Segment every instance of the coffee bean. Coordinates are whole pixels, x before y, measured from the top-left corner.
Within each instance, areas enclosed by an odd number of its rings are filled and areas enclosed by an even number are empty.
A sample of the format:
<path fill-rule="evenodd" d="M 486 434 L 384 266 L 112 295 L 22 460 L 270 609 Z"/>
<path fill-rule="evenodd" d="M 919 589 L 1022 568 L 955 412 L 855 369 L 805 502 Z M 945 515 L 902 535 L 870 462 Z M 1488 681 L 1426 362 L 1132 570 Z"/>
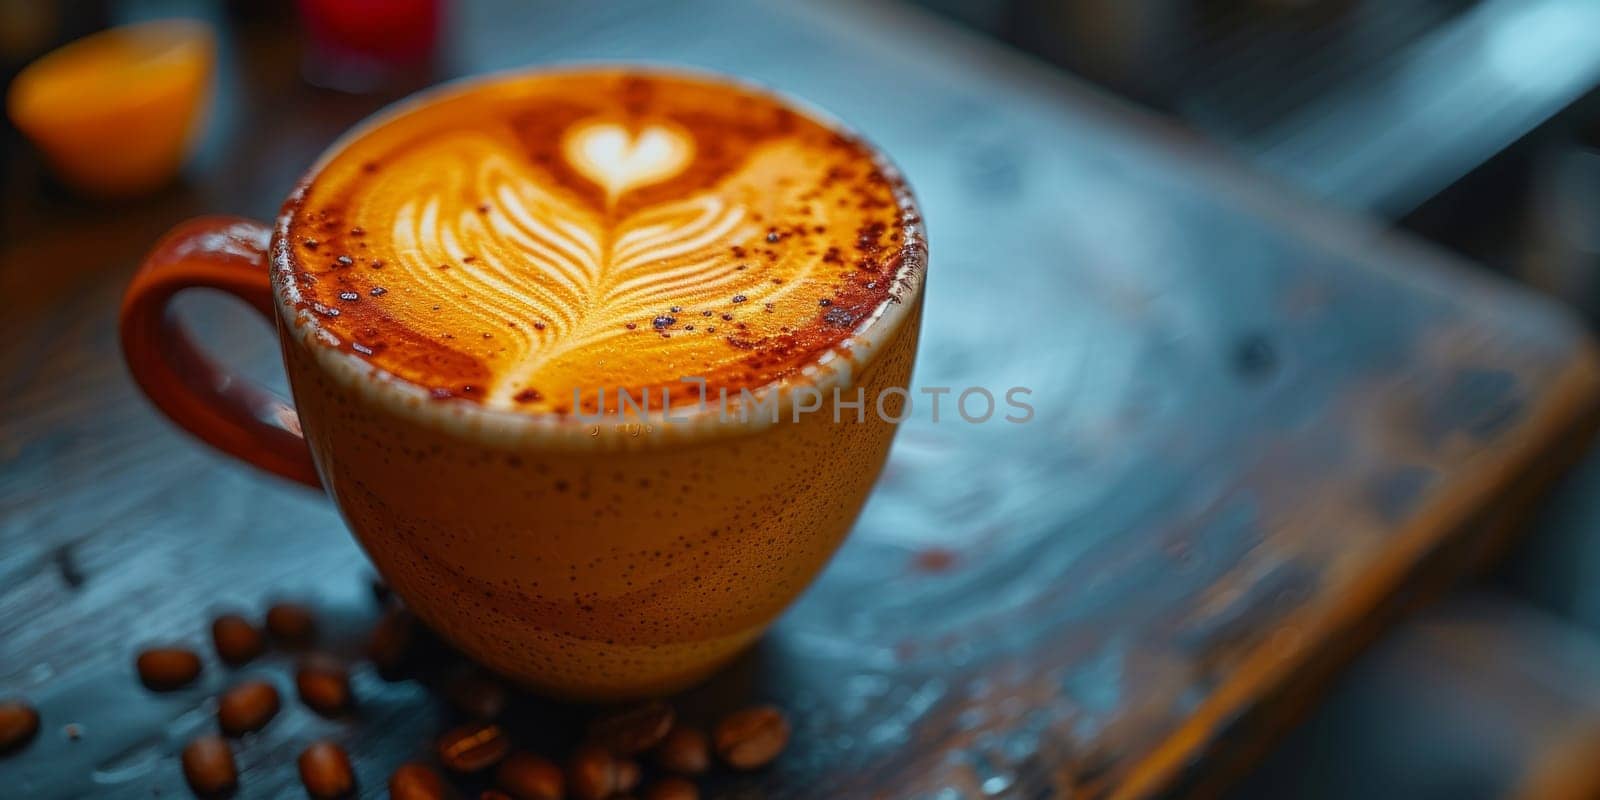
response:
<path fill-rule="evenodd" d="M 266 615 L 266 626 L 270 635 L 278 642 L 294 646 L 303 646 L 310 643 L 315 637 L 315 618 L 311 610 L 302 605 L 291 603 L 278 603 L 270 607 Z"/>
<path fill-rule="evenodd" d="M 564 793 L 564 775 L 559 766 L 549 760 L 533 754 L 519 752 L 507 757 L 496 770 L 495 781 L 496 785 L 517 800 L 562 800 Z"/>
<path fill-rule="evenodd" d="M 490 723 L 474 722 L 457 727 L 444 734 L 436 744 L 436 751 L 442 763 L 450 770 L 461 773 L 473 773 L 489 768 L 505 758 L 510 749 L 510 741 L 499 726 Z"/>
<path fill-rule="evenodd" d="M 716 751 L 723 761 L 737 769 L 754 769 L 768 764 L 780 754 L 786 745 L 790 734 L 789 723 L 781 711 L 771 706 L 758 706 L 737 711 L 720 720 L 713 733 Z"/>
<path fill-rule="evenodd" d="M 392 680 L 401 676 L 412 659 L 417 637 L 414 620 L 409 612 L 401 608 L 390 608 L 376 623 L 366 646 L 366 653 L 383 678 Z"/>
<path fill-rule="evenodd" d="M 644 800 L 699 800 L 699 790 L 695 784 L 683 778 L 674 776 L 666 776 L 649 785 L 643 794 Z"/>
<path fill-rule="evenodd" d="M 181 648 L 152 648 L 141 652 L 136 659 L 136 668 L 142 684 L 154 691 L 167 691 L 187 685 L 196 679 L 201 672 L 202 664 L 199 656 L 190 650 Z"/>
<path fill-rule="evenodd" d="M 216 618 L 211 625 L 214 646 L 219 658 L 225 663 L 232 666 L 242 665 L 260 655 L 265 650 L 265 639 L 261 632 L 252 624 L 237 614 L 226 614 Z"/>
<path fill-rule="evenodd" d="M 635 761 L 618 760 L 615 767 L 615 776 L 616 792 L 621 793 L 630 792 L 639 786 L 642 775 L 639 765 Z"/>
<path fill-rule="evenodd" d="M 238 775 L 233 755 L 227 742 L 217 735 L 203 735 L 191 741 L 182 751 L 181 764 L 185 779 L 192 791 L 199 797 L 216 797 L 231 793 L 237 786 Z"/>
<path fill-rule="evenodd" d="M 401 766 L 389 777 L 388 788 L 391 800 L 449 800 L 456 797 L 456 793 L 436 771 L 421 764 L 409 763 Z"/>
<path fill-rule="evenodd" d="M 504 792 L 494 789 L 485 789 L 479 796 L 479 800 L 516 800 Z"/>
<path fill-rule="evenodd" d="M 631 756 L 649 749 L 659 743 L 672 728 L 675 715 L 671 707 L 659 700 L 646 703 L 599 716 L 589 725 L 588 732 L 591 741 L 607 748 L 617 755 Z"/>
<path fill-rule="evenodd" d="M 0 754 L 8 753 L 20 749 L 34 738 L 40 726 L 40 716 L 34 708 L 19 700 L 0 701 Z"/>
<path fill-rule="evenodd" d="M 582 748 L 573 755 L 568 764 L 567 771 L 568 784 L 574 796 L 580 800 L 602 800 L 614 793 L 616 781 L 614 773 L 616 758 L 603 747 L 590 745 Z"/>
<path fill-rule="evenodd" d="M 299 774 L 308 794 L 319 800 L 350 797 L 354 795 L 356 786 L 355 776 L 348 757 L 341 747 L 331 742 L 321 741 L 309 745 L 298 757 Z"/>
<path fill-rule="evenodd" d="M 579 748 L 570 759 L 567 770 L 568 787 L 573 795 L 580 800 L 602 800 L 630 790 L 637 786 L 640 775 L 638 766 L 633 762 L 619 759 L 607 749 L 598 745 L 590 744 Z"/>
<path fill-rule="evenodd" d="M 217 715 L 222 732 L 232 736 L 237 736 L 262 728 L 276 715 L 280 707 L 279 695 L 275 687 L 263 681 L 251 681 L 234 686 L 219 698 Z"/>
<path fill-rule="evenodd" d="M 348 672 L 342 665 L 326 657 L 316 657 L 304 661 L 296 672 L 296 688 L 301 701 L 315 712 L 326 717 L 338 716 L 348 710 L 351 702 L 351 691 Z"/>
<path fill-rule="evenodd" d="M 453 674 L 443 687 L 443 694 L 456 709 L 467 716 L 482 720 L 494 719 L 502 713 L 507 702 L 508 694 L 503 684 L 475 669 L 470 669 Z"/>
<path fill-rule="evenodd" d="M 654 754 L 656 763 L 665 770 L 686 775 L 698 775 L 704 773 L 710 766 L 709 746 L 706 735 L 697 728 L 679 726 L 674 728 L 656 748 Z"/>

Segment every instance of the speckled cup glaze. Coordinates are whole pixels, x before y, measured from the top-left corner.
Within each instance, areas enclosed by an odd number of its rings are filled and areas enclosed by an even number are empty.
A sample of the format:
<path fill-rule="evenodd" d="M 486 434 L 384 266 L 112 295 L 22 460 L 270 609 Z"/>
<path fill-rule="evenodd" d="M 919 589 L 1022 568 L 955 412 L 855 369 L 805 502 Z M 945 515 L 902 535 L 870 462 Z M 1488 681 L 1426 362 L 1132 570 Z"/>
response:
<path fill-rule="evenodd" d="M 794 378 L 761 389 L 778 394 L 779 420 L 724 421 L 715 410 L 674 409 L 675 422 L 655 416 L 637 425 L 497 410 L 459 399 L 441 400 L 343 350 L 312 312 L 298 305 L 289 281 L 296 255 L 285 239 L 302 194 L 325 162 L 352 138 L 419 104 L 465 91 L 490 77 L 442 87 L 382 113 L 333 146 L 285 205 L 270 244 L 273 302 L 296 411 L 320 481 L 382 576 L 418 616 L 474 659 L 531 687 L 564 697 L 605 701 L 666 693 L 702 680 L 759 636 L 816 576 L 849 531 L 885 461 L 896 427 L 875 413 L 872 398 L 909 383 L 918 339 L 926 249 L 914 201 L 902 182 L 903 237 L 896 291 L 842 343 Z M 801 386 L 818 388 L 825 399 L 817 412 L 793 415 L 791 391 Z M 861 389 L 868 401 L 862 422 L 853 408 L 834 415 L 834 388 L 848 401 Z M 890 394 L 885 410 L 897 418 L 904 395 Z M 795 103 L 801 112 L 839 127 L 826 117 Z M 899 181 L 898 173 L 879 155 L 879 167 Z"/>
<path fill-rule="evenodd" d="M 886 458 L 896 427 L 869 414 L 866 422 L 834 423 L 830 408 L 789 421 L 728 431 L 705 425 L 695 435 L 629 435 L 613 428 L 481 419 L 477 408 L 450 415 L 421 398 L 374 388 L 384 377 L 328 368 L 319 346 L 286 323 L 282 337 L 294 398 L 323 483 L 382 576 L 421 618 L 478 661 L 538 689 L 570 698 L 609 699 L 664 694 L 702 679 L 756 638 L 815 577 L 851 528 Z M 908 383 L 916 347 L 919 302 L 913 299 L 897 327 L 855 377 L 868 396 Z"/>

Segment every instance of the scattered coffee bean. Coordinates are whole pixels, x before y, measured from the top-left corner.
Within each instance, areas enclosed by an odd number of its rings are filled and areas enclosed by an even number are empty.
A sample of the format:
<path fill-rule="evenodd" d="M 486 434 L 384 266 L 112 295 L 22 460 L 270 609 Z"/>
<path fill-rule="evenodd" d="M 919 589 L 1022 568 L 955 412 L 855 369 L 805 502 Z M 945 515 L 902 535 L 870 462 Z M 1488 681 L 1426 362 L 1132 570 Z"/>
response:
<path fill-rule="evenodd" d="M 603 715 L 594 720 L 587 729 L 590 741 L 605 747 L 615 754 L 623 756 L 630 756 L 646 751 L 662 741 L 672 728 L 675 717 L 672 707 L 660 701 L 653 701 Z"/>
<path fill-rule="evenodd" d="M 377 622 L 369 638 L 366 649 L 367 656 L 385 679 L 394 680 L 401 676 L 411 661 L 416 638 L 415 623 L 410 613 L 402 608 L 390 608 Z"/>
<path fill-rule="evenodd" d="M 203 735 L 191 741 L 181 752 L 181 765 L 185 779 L 192 791 L 199 797 L 216 797 L 226 795 L 237 787 L 238 776 L 235 761 L 228 743 L 221 737 L 214 735 Z"/>
<path fill-rule="evenodd" d="M 261 632 L 252 624 L 237 614 L 225 614 L 215 619 L 212 624 L 212 635 L 215 648 L 219 658 L 225 663 L 232 666 L 242 665 L 260 655 L 265 650 L 265 639 Z"/>
<path fill-rule="evenodd" d="M 181 648 L 152 648 L 141 652 L 136 659 L 136 668 L 142 684 L 154 691 L 168 691 L 187 685 L 195 680 L 201 672 L 202 664 L 199 656 L 190 650 Z"/>
<path fill-rule="evenodd" d="M 643 794 L 644 800 L 699 800 L 699 791 L 695 784 L 683 778 L 675 776 L 668 776 L 660 779 L 648 786 Z"/>
<path fill-rule="evenodd" d="M 544 758 L 533 754 L 519 752 L 508 756 L 498 767 L 495 774 L 496 785 L 517 800 L 562 800 L 564 793 L 564 775 L 559 766 Z"/>
<path fill-rule="evenodd" d="M 447 800 L 456 797 L 456 793 L 436 771 L 421 764 L 409 763 L 401 766 L 389 777 L 388 788 L 391 800 Z"/>
<path fill-rule="evenodd" d="M 567 781 L 573 796 L 581 800 L 602 800 L 613 794 L 616 782 L 614 772 L 616 759 L 609 751 L 597 746 L 587 746 L 574 753 L 567 766 Z"/>
<path fill-rule="evenodd" d="M 20 749 L 34 738 L 40 726 L 40 716 L 34 708 L 19 700 L 0 701 L 0 754 L 8 753 Z"/>
<path fill-rule="evenodd" d="M 222 732 L 235 737 L 262 728 L 276 715 L 280 707 L 279 695 L 275 687 L 263 681 L 252 681 L 237 685 L 226 692 L 219 698 L 217 715 Z"/>
<path fill-rule="evenodd" d="M 517 800 L 506 793 L 496 789 L 485 789 L 479 796 L 479 800 Z"/>
<path fill-rule="evenodd" d="M 348 757 L 341 747 L 331 742 L 321 741 L 310 745 L 298 757 L 298 766 L 301 780 L 310 796 L 319 800 L 350 797 L 354 795 L 356 786 L 355 776 Z"/>
<path fill-rule="evenodd" d="M 638 766 L 633 762 L 620 759 L 603 747 L 591 744 L 583 746 L 576 751 L 569 762 L 567 770 L 568 787 L 573 796 L 581 800 L 602 800 L 631 790 L 638 785 L 640 774 Z"/>
<path fill-rule="evenodd" d="M 340 664 L 326 657 L 316 657 L 303 662 L 296 673 L 296 688 L 301 701 L 315 712 L 325 717 L 338 716 L 349 709 L 351 701 L 351 693 L 348 671 Z"/>
<path fill-rule="evenodd" d="M 620 794 L 630 792 L 639 786 L 642 775 L 639 765 L 635 761 L 620 760 L 616 762 L 615 775 L 616 791 Z"/>
<path fill-rule="evenodd" d="M 789 723 L 781 711 L 771 706 L 758 706 L 737 711 L 718 722 L 713 734 L 716 751 L 723 761 L 734 768 L 745 770 L 758 768 L 769 763 L 779 755 L 787 744 L 790 732 Z"/>
<path fill-rule="evenodd" d="M 654 754 L 656 763 L 665 770 L 684 775 L 700 775 L 710 768 L 709 746 L 706 735 L 697 728 L 679 726 L 674 728 L 656 748 Z"/>
<path fill-rule="evenodd" d="M 474 722 L 457 727 L 444 734 L 436 744 L 436 751 L 442 763 L 450 770 L 461 773 L 472 773 L 487 769 L 506 757 L 510 749 L 510 741 L 499 726 L 490 723 Z"/>
<path fill-rule="evenodd" d="M 268 632 L 278 642 L 294 646 L 303 646 L 310 643 L 315 637 L 315 618 L 312 612 L 305 606 L 293 603 L 278 603 L 269 608 L 265 619 Z"/>
<path fill-rule="evenodd" d="M 503 684 L 475 669 L 468 669 L 455 673 L 443 686 L 443 693 L 452 705 L 463 714 L 476 719 L 489 720 L 496 718 L 503 712 L 508 698 L 507 690 Z"/>

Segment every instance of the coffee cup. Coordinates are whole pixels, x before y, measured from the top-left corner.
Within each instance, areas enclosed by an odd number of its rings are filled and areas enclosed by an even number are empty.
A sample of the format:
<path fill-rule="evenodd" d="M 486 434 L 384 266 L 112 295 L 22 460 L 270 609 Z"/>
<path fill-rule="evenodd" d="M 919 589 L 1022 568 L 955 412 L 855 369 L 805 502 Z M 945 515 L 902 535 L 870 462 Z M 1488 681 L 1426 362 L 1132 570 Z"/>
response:
<path fill-rule="evenodd" d="M 884 463 L 904 407 L 918 339 L 926 255 L 921 219 L 907 184 L 882 154 L 820 112 L 731 78 L 655 67 L 590 66 L 479 77 L 443 86 L 383 111 L 336 142 L 298 183 L 274 224 L 214 216 L 182 223 L 154 246 L 126 292 L 119 324 L 131 374 L 159 410 L 208 444 L 272 473 L 326 492 L 384 579 L 416 615 L 473 659 L 530 687 L 567 698 L 611 700 L 668 693 L 701 680 L 756 639 L 811 582 L 848 533 Z M 293 404 L 210 360 L 169 306 L 189 288 L 213 288 L 238 297 L 276 325 Z"/>

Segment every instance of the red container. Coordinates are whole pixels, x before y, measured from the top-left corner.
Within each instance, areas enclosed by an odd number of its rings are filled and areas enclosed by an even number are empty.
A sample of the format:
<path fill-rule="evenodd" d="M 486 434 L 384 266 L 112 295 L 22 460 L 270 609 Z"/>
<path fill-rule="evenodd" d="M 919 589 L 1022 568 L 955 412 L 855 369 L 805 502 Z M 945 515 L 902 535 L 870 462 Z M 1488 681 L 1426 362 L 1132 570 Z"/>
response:
<path fill-rule="evenodd" d="M 391 83 L 398 77 L 424 69 L 431 63 L 438 43 L 442 0 L 298 0 L 298 6 L 308 40 L 307 75 L 314 83 L 349 90 L 373 89 Z"/>

